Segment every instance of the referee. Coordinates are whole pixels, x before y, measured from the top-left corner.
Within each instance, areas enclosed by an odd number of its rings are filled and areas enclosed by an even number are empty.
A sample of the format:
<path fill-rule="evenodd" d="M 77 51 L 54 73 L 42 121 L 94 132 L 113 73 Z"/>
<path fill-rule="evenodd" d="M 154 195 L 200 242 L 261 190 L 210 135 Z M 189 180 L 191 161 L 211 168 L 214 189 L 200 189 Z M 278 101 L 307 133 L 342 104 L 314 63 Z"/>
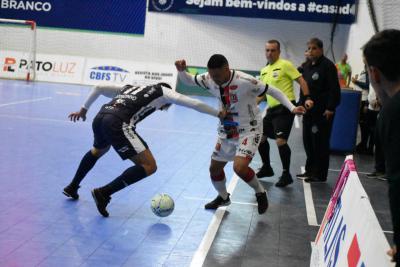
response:
<path fill-rule="evenodd" d="M 287 143 L 294 119 L 294 114 L 292 113 L 276 99 L 269 95 L 267 95 L 268 108 L 267 113 L 263 120 L 263 136 L 258 149 L 263 163 L 257 175 L 257 178 L 274 176 L 274 172 L 270 164 L 270 147 L 267 138 L 275 139 L 277 144 L 282 164 L 282 174 L 275 186 L 280 187 L 285 187 L 293 182 L 290 172 L 290 164 L 291 150 Z M 275 87 L 282 91 L 289 99 L 295 105 L 295 94 L 293 84 L 294 79 L 299 84 L 305 96 L 309 96 L 309 90 L 307 84 L 302 76 L 290 61 L 280 58 L 280 43 L 276 40 L 269 40 L 266 44 L 265 51 L 268 64 L 260 71 L 260 79 L 267 84 Z M 313 108 L 313 101 L 308 98 L 305 102 L 306 109 Z M 259 100 L 260 102 L 263 98 L 262 96 Z"/>

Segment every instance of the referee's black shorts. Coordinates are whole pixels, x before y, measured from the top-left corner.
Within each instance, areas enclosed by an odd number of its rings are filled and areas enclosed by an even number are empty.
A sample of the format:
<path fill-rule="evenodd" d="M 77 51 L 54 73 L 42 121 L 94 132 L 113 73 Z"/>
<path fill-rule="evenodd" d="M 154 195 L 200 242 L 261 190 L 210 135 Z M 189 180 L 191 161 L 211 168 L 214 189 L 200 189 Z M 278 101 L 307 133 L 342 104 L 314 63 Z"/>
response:
<path fill-rule="evenodd" d="M 135 127 L 127 123 L 126 123 L 116 116 L 111 114 L 97 114 L 93 121 L 92 126 L 93 131 L 94 135 L 94 142 L 93 146 L 99 149 L 103 149 L 110 145 L 112 145 L 115 150 L 123 160 L 130 158 L 142 152 L 148 148 L 147 143 L 139 136 L 135 130 Z"/>
<path fill-rule="evenodd" d="M 286 107 L 281 104 L 280 105 L 267 109 L 267 113 L 263 120 L 263 135 L 269 138 L 273 139 L 280 138 L 288 140 L 292 128 L 294 117 L 295 115 L 289 111 Z M 295 105 L 295 100 L 291 102 Z"/>

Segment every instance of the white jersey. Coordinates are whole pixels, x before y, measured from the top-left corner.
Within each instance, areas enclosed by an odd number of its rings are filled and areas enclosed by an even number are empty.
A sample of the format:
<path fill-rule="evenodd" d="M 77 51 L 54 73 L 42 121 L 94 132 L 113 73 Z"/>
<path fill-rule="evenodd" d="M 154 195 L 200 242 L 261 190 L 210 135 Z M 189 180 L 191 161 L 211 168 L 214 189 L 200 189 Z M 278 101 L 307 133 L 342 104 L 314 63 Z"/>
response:
<path fill-rule="evenodd" d="M 270 87 L 252 76 L 240 71 L 231 70 L 231 76 L 228 82 L 220 86 L 215 83 L 211 78 L 208 72 L 194 76 L 186 72 L 179 72 L 179 78 L 185 83 L 191 85 L 197 85 L 203 88 L 209 92 L 219 100 L 219 104 L 221 108 L 225 108 L 229 113 L 225 121 L 225 126 L 220 124 L 219 131 L 221 137 L 225 136 L 228 138 L 237 138 L 240 134 L 246 133 L 262 126 L 262 116 L 257 104 L 257 96 L 261 96 L 266 92 L 276 98 L 290 110 L 293 110 L 294 106 L 284 95 L 280 90 Z"/>

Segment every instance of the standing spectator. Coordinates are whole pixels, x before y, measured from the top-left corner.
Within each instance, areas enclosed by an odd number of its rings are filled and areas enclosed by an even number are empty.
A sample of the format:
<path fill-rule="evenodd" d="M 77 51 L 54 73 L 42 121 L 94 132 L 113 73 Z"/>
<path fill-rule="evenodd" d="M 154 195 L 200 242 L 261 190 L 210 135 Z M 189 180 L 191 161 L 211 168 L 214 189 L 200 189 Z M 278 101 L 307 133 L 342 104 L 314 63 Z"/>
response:
<path fill-rule="evenodd" d="M 363 54 L 367 65 L 371 83 L 377 94 L 382 104 L 382 108 L 379 114 L 377 126 L 380 140 L 384 151 L 388 183 L 389 183 L 389 199 L 394 232 L 394 246 L 388 253 L 396 263 L 396 267 L 400 267 L 400 258 L 397 252 L 397 246 L 400 245 L 400 152 L 400 55 L 400 30 L 385 30 L 374 35 L 363 48 Z"/>
<path fill-rule="evenodd" d="M 359 116 L 359 122 L 361 134 L 361 139 L 360 143 L 356 147 L 356 152 L 362 154 L 373 154 L 373 146 L 371 146 L 371 141 L 373 133 L 370 130 L 368 123 L 368 102 L 369 84 L 369 80 L 368 73 L 365 65 L 363 71 L 359 75 L 355 75 L 352 79 L 352 83 L 354 84 L 356 90 L 361 91 L 362 96 L 361 98 L 361 102 Z"/>
<path fill-rule="evenodd" d="M 263 136 L 260 144 L 258 148 L 263 164 L 256 176 L 259 178 L 273 176 L 274 172 L 270 164 L 270 146 L 267 138 L 275 139 L 277 144 L 280 157 L 282 164 L 282 174 L 275 185 L 278 187 L 284 187 L 294 182 L 290 173 L 290 167 L 291 149 L 287 143 L 291 130 L 294 118 L 294 114 L 276 99 L 270 95 L 266 95 L 268 104 L 267 112 L 263 120 Z M 268 63 L 260 72 L 260 80 L 266 84 L 271 85 L 282 91 L 286 95 L 290 101 L 294 104 L 296 99 L 293 84 L 295 80 L 300 86 L 305 96 L 309 96 L 309 90 L 307 84 L 302 76 L 290 61 L 280 58 L 280 43 L 276 40 L 270 40 L 266 43 L 265 52 Z M 312 108 L 314 102 L 308 97 L 305 103 L 306 108 Z M 265 98 L 260 96 L 260 100 Z"/>
<path fill-rule="evenodd" d="M 385 160 L 382 146 L 379 138 L 377 138 L 378 134 L 378 130 L 376 126 L 377 120 L 378 115 L 381 108 L 381 106 L 379 102 L 375 92 L 371 87 L 368 96 L 368 103 L 369 101 L 367 116 L 367 121 L 369 129 L 371 133 L 370 141 L 370 145 L 375 146 L 374 161 L 375 162 L 374 169 L 372 173 L 367 174 L 367 177 L 373 179 L 386 180 L 385 175 L 386 169 L 385 164 Z"/>
<path fill-rule="evenodd" d="M 347 62 L 348 57 L 347 54 L 344 54 L 341 60 L 341 61 L 336 64 L 337 73 L 339 81 L 340 86 L 343 90 L 343 88 L 348 88 L 350 84 L 351 74 L 352 72 L 351 67 Z"/>
<path fill-rule="evenodd" d="M 307 83 L 310 90 L 310 96 L 314 103 L 314 107 L 303 116 L 303 140 L 307 158 L 306 160 L 305 173 L 296 175 L 300 179 L 305 179 L 306 182 L 325 182 L 327 179 L 329 165 L 330 149 L 330 139 L 333 121 L 336 107 L 339 105 L 341 93 L 336 70 L 334 63 L 328 59 L 323 54 L 323 42 L 317 38 L 313 38 L 307 43 L 309 52 L 308 58 L 311 60 L 303 66 L 303 76 Z M 300 100 L 304 100 L 305 97 L 301 91 Z"/>

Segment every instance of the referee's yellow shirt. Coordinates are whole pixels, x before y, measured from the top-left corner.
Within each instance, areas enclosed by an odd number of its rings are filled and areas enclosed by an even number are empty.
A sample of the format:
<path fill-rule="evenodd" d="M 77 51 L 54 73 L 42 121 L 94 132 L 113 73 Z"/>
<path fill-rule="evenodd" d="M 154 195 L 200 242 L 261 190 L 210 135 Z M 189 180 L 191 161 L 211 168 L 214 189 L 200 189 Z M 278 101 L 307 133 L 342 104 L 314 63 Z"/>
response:
<path fill-rule="evenodd" d="M 260 80 L 267 84 L 275 87 L 280 90 L 292 101 L 296 99 L 293 84 L 293 80 L 295 80 L 301 76 L 299 72 L 290 61 L 282 59 L 278 59 L 275 63 L 269 64 L 260 71 Z M 267 94 L 268 107 L 270 108 L 279 105 L 280 103 L 279 101 Z"/>

